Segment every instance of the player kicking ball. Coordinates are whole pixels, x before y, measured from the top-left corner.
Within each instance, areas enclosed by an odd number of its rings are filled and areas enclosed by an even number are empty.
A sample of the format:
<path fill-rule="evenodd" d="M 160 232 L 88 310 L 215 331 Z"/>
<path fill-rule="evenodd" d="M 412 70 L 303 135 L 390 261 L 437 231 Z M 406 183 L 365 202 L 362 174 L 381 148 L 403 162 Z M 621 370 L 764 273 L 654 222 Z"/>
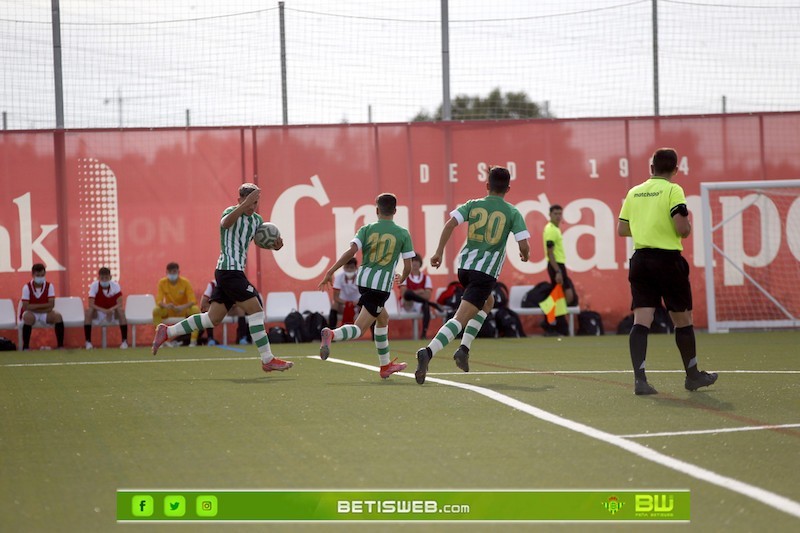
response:
<path fill-rule="evenodd" d="M 337 270 L 346 264 L 362 249 L 363 260 L 356 276 L 356 282 L 361 296 L 358 304 L 362 307 L 354 325 L 345 325 L 334 330 L 325 327 L 321 333 L 320 357 L 324 360 L 329 356 L 331 342 L 357 339 L 375 323 L 374 339 L 380 363 L 380 377 L 386 379 L 393 373 L 404 370 L 408 364 L 390 359 L 388 336 L 389 316 L 385 308 L 385 302 L 392 296 L 392 283 L 404 283 L 411 271 L 411 260 L 415 255 L 409 231 L 392 221 L 396 211 L 397 199 L 393 194 L 385 193 L 376 197 L 377 222 L 361 227 L 351 242 L 349 247 L 326 273 L 318 288 L 323 290 L 332 284 L 333 276 Z M 402 275 L 396 275 L 395 270 L 401 256 L 404 263 Z"/>
<path fill-rule="evenodd" d="M 255 184 L 245 183 L 239 189 L 238 204 L 225 209 L 220 220 L 220 233 L 221 251 L 215 272 L 216 285 L 210 298 L 210 305 L 207 312 L 193 315 L 172 326 L 161 323 L 157 328 L 151 351 L 155 356 L 159 348 L 165 341 L 198 330 L 212 328 L 221 323 L 233 305 L 237 305 L 246 313 L 250 335 L 259 352 L 264 372 L 283 371 L 292 367 L 294 363 L 281 360 L 272 354 L 264 323 L 264 313 L 255 288 L 250 284 L 244 273 L 248 247 L 260 226 L 264 223 L 262 217 L 256 213 L 260 196 L 260 190 Z M 279 250 L 284 245 L 279 235 L 270 249 Z"/>

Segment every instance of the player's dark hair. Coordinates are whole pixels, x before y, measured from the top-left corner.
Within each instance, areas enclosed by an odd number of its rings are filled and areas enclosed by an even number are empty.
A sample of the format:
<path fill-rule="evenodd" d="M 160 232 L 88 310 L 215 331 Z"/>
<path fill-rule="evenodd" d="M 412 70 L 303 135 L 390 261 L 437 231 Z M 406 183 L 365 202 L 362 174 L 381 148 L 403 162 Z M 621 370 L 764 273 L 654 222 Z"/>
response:
<path fill-rule="evenodd" d="M 238 191 L 240 199 L 245 198 L 253 192 L 258 190 L 258 186 L 253 183 L 245 183 L 241 185 Z"/>
<path fill-rule="evenodd" d="M 174 262 L 171 262 L 167 264 L 166 269 L 168 271 L 173 270 L 177 270 L 180 268 L 179 267 L 178 263 Z"/>
<path fill-rule="evenodd" d="M 396 210 L 397 202 L 396 195 L 389 193 L 383 193 L 376 197 L 376 205 L 378 209 L 380 214 L 386 216 L 395 214 Z"/>
<path fill-rule="evenodd" d="M 557 204 L 552 204 L 549 209 L 549 213 L 552 214 L 554 210 L 559 210 L 563 211 L 563 209 L 561 205 Z"/>
<path fill-rule="evenodd" d="M 416 253 L 414 257 L 413 256 L 412 261 L 418 261 L 421 265 L 423 262 L 423 258 L 420 254 Z"/>
<path fill-rule="evenodd" d="M 652 162 L 654 174 L 659 175 L 670 174 L 677 168 L 678 162 L 677 152 L 671 148 L 660 148 L 654 152 Z"/>
<path fill-rule="evenodd" d="M 101 276 L 106 275 L 110 276 L 111 274 L 111 272 L 109 268 L 107 267 L 101 267 L 98 272 L 98 275 Z"/>
<path fill-rule="evenodd" d="M 45 265 L 41 263 L 36 263 L 32 265 L 32 271 L 31 269 L 32 274 L 34 274 L 38 272 L 46 272 Z"/>
<path fill-rule="evenodd" d="M 349 259 L 345 265 L 350 265 L 357 266 L 358 262 L 356 258 L 354 257 L 353 256 L 350 260 Z"/>
<path fill-rule="evenodd" d="M 508 190 L 510 182 L 510 173 L 505 167 L 497 166 L 490 167 L 488 181 L 491 192 L 500 193 L 504 193 Z"/>

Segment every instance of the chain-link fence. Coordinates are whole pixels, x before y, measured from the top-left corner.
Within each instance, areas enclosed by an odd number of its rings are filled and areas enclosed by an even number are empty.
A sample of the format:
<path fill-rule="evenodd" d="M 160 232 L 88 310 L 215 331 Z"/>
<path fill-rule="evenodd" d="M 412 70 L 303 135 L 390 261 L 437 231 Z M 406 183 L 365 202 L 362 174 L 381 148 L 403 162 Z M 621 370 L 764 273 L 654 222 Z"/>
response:
<path fill-rule="evenodd" d="M 282 124 L 284 108 L 282 84 L 285 71 L 287 123 L 396 122 L 439 117 L 443 91 L 442 8 L 437 1 L 371 2 L 364 0 L 286 0 L 283 9 L 262 0 L 233 0 L 223 3 L 209 0 L 137 1 L 60 0 L 60 23 L 65 128 L 95 128 Z M 800 3 L 718 0 L 714 3 L 668 0 L 579 0 L 561 1 L 465 0 L 449 3 L 449 88 L 456 118 L 637 116 L 655 114 L 654 74 L 658 65 L 658 106 L 661 115 L 800 110 Z M 5 129 L 55 128 L 54 49 L 51 1 L 0 0 L 0 108 Z"/>

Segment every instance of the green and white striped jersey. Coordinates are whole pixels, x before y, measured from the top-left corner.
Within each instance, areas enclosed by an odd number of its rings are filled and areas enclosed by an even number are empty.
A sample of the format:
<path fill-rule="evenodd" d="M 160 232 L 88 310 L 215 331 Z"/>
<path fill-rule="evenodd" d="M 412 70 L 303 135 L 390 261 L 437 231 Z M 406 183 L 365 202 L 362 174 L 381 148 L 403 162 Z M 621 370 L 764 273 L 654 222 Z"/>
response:
<path fill-rule="evenodd" d="M 530 237 L 523 218 L 516 208 L 499 196 L 489 195 L 483 198 L 470 200 L 449 213 L 460 224 L 468 220 L 468 240 L 459 255 L 458 264 L 460 269 L 479 271 L 498 278 L 506 257 L 505 250 L 508 234 L 513 233 L 516 240 L 521 241 Z"/>
<path fill-rule="evenodd" d="M 352 241 L 362 251 L 363 257 L 355 282 L 358 286 L 385 292 L 391 292 L 396 268 L 400 258 L 409 259 L 415 256 L 410 235 L 407 229 L 397 225 L 394 221 L 382 219 L 372 224 L 368 224 L 360 228 Z"/>
<path fill-rule="evenodd" d="M 220 225 L 220 243 L 221 251 L 216 270 L 245 270 L 248 248 L 258 228 L 263 222 L 263 218 L 255 212 L 252 216 L 243 215 L 238 218 L 232 227 L 226 229 Z M 224 210 L 220 220 L 238 207 L 232 205 Z"/>

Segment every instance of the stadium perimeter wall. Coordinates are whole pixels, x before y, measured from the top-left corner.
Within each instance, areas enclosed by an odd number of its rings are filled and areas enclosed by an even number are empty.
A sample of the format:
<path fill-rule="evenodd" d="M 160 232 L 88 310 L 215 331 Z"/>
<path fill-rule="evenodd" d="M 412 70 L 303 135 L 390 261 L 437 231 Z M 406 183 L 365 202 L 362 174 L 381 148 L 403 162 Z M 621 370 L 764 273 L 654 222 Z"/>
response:
<path fill-rule="evenodd" d="M 522 211 L 533 236 L 531 262 L 520 263 L 513 242 L 500 279 L 507 284 L 532 284 L 548 278 L 541 236 L 550 203 L 564 206 L 563 230 L 568 265 L 584 307 L 600 312 L 609 330 L 628 312 L 627 259 L 631 253 L 629 240 L 616 237 L 617 215 L 627 189 L 649 177 L 649 157 L 657 147 L 674 146 L 682 159 L 677 181 L 684 187 L 694 222 L 693 234 L 683 245 L 692 268 L 696 324 L 706 326 L 699 183 L 705 181 L 788 179 L 800 177 L 800 113 L 768 113 L 764 114 L 563 120 L 493 121 L 264 127 L 38 131 L 2 131 L 0 137 L 0 296 L 18 301 L 33 262 L 44 262 L 59 295 L 84 296 L 99 266 L 109 266 L 127 294 L 152 293 L 168 262 L 176 260 L 200 296 L 212 274 L 219 251 L 217 223 L 223 208 L 235 203 L 238 185 L 251 180 L 264 189 L 259 212 L 281 228 L 286 246 L 276 253 L 251 249 L 246 273 L 262 292 L 313 290 L 365 219 L 374 218 L 374 197 L 385 190 L 398 195 L 398 222 L 409 227 L 416 248 L 425 258 L 432 254 L 450 210 L 467 199 L 483 195 L 488 164 L 508 165 L 514 177 L 508 199 Z M 437 288 L 455 278 L 454 258 L 466 235 L 459 227 L 439 270 L 428 270 Z M 752 253 L 761 243 L 740 243 Z M 407 324 L 393 329 L 401 335 L 409 333 Z"/>

